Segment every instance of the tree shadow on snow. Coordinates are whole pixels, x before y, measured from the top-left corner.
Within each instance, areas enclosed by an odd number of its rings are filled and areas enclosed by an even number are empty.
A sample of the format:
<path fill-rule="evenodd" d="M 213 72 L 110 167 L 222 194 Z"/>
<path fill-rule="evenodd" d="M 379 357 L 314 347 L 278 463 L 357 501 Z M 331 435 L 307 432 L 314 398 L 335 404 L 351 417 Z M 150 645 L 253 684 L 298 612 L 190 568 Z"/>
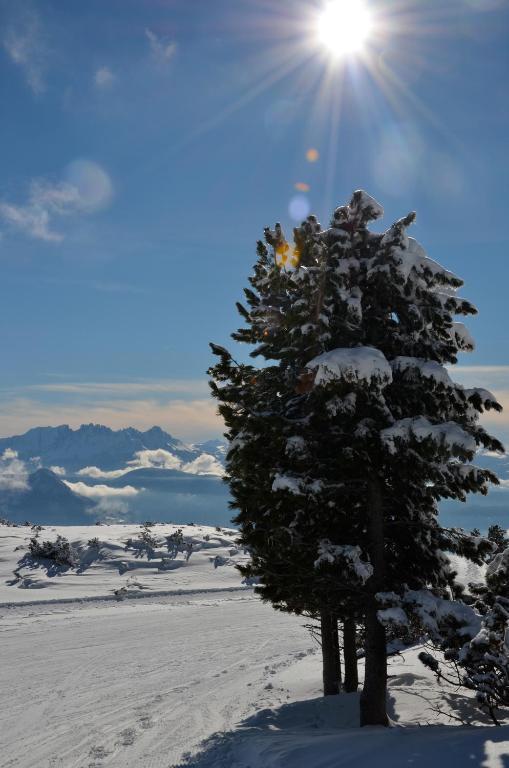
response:
<path fill-rule="evenodd" d="M 388 713 L 391 720 L 395 723 L 400 723 L 400 712 L 411 711 L 418 714 L 419 725 L 424 726 L 444 724 L 437 722 L 437 717 L 448 718 L 447 724 L 455 724 L 478 727 L 483 725 L 492 726 L 493 722 L 488 714 L 481 711 L 476 705 L 473 694 L 446 681 L 435 681 L 434 685 L 430 685 L 430 681 L 428 677 L 409 672 L 390 676 L 388 690 Z M 504 722 L 504 712 L 500 709 L 499 716 Z M 415 702 L 411 704 L 405 704 L 405 699 Z"/>
<path fill-rule="evenodd" d="M 265 709 L 246 719 L 230 732 L 218 732 L 202 743 L 200 750 L 193 755 L 186 754 L 180 762 L 167 768 L 359 768 L 376 764 L 378 768 L 428 768 L 432 766 L 452 768 L 463 768 L 467 766 L 489 768 L 509 768 L 509 726 L 500 727 L 488 726 L 469 727 L 439 725 L 359 729 L 358 724 L 359 694 L 342 694 L 335 696 L 282 705 L 273 709 Z"/>
<path fill-rule="evenodd" d="M 79 553 L 80 562 L 76 570 L 76 574 L 82 574 L 96 562 L 107 559 L 107 555 L 100 550 L 102 549 L 95 547 L 89 547 Z"/>
<path fill-rule="evenodd" d="M 6 581 L 6 584 L 10 586 L 19 586 L 22 581 L 31 582 L 31 578 L 20 573 L 22 569 L 35 571 L 41 568 L 45 570 L 48 577 L 53 577 L 61 575 L 71 569 L 71 565 L 60 565 L 49 559 L 33 556 L 27 552 L 18 562 L 15 570 L 13 571 L 14 575 L 13 579 Z M 34 583 L 31 586 L 39 586 Z"/>

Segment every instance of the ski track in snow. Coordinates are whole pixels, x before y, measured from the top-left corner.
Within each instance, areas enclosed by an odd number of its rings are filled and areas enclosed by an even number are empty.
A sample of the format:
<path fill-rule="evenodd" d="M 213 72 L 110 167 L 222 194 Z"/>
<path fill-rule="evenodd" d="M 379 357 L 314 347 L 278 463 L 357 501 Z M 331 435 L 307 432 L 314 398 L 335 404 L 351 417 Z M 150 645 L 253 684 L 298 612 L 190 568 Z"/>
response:
<path fill-rule="evenodd" d="M 6 614 L 0 623 L 2 652 L 0 720 L 4 739 L 2 768 L 97 768 L 104 766 L 157 768 L 170 766 L 204 738 L 235 723 L 259 707 L 269 671 L 287 664 L 311 643 L 299 620 L 276 613 L 254 598 L 232 599 L 227 593 L 214 601 L 196 599 L 192 604 L 124 603 L 102 607 L 85 607 L 49 614 L 40 610 Z"/>

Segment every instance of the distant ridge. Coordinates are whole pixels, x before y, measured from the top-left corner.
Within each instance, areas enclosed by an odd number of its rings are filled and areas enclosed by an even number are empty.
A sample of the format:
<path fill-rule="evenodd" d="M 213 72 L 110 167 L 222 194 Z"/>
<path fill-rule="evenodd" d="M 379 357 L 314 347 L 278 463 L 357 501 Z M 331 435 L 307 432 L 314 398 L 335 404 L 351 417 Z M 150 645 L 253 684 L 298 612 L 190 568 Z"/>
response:
<path fill-rule="evenodd" d="M 10 491 L 3 490 L 0 494 L 0 516 L 19 523 L 27 520 L 34 524 L 56 525 L 61 524 L 84 524 L 89 525 L 95 521 L 94 510 L 95 506 L 93 502 L 74 493 L 51 470 L 40 468 L 27 477 L 27 488 L 20 490 Z"/>
<path fill-rule="evenodd" d="M 125 465 L 138 451 L 164 449 L 183 461 L 189 462 L 199 457 L 204 451 L 203 446 L 189 446 L 156 425 L 144 432 L 131 427 L 118 430 L 113 430 L 103 425 L 95 424 L 84 424 L 73 430 L 68 424 L 52 427 L 35 427 L 20 435 L 0 439 L 0 455 L 8 448 L 17 452 L 20 459 L 27 461 L 38 458 L 45 467 L 62 466 L 71 471 L 92 465 L 104 470 L 111 470 Z M 219 449 L 220 441 L 208 441 L 204 446 L 210 443 L 216 457 L 220 455 Z"/>

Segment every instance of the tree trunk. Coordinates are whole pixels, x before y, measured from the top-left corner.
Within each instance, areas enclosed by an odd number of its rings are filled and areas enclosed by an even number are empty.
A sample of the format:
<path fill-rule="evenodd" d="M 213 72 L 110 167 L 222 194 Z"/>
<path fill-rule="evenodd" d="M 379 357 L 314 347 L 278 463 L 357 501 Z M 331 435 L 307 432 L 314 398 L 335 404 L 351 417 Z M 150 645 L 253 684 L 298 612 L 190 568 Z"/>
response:
<path fill-rule="evenodd" d="M 379 622 L 377 618 L 377 605 L 375 600 L 367 610 L 365 620 L 365 675 L 364 684 L 360 699 L 360 726 L 373 725 L 380 725 L 387 726 L 389 722 L 386 707 L 387 670 L 385 629 Z"/>
<path fill-rule="evenodd" d="M 358 687 L 358 674 L 357 659 L 356 636 L 356 625 L 354 619 L 349 618 L 344 621 L 343 630 L 343 645 L 344 667 L 344 688 L 345 692 L 356 692 Z"/>
<path fill-rule="evenodd" d="M 323 610 L 320 614 L 322 658 L 323 662 L 323 688 L 325 696 L 338 694 L 340 690 L 341 680 L 341 666 L 340 661 L 337 622 L 336 616 Z"/>
<path fill-rule="evenodd" d="M 385 562 L 382 497 L 378 478 L 370 479 L 368 490 L 368 531 L 369 551 L 373 574 L 368 583 L 371 593 L 366 610 L 365 623 L 365 678 L 360 700 L 360 726 L 373 725 L 387 726 L 389 722 L 386 708 L 387 688 L 387 669 L 385 628 L 378 622 L 377 613 L 378 608 L 375 594 L 384 588 Z"/>

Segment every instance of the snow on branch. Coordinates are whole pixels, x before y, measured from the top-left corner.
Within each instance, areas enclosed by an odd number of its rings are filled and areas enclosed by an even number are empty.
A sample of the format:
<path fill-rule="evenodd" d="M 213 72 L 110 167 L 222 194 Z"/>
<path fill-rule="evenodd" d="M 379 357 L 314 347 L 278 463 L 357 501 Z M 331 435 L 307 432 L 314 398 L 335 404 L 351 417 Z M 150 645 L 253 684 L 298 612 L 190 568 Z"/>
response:
<path fill-rule="evenodd" d="M 392 380 L 392 368 L 382 352 L 372 347 L 355 347 L 353 348 L 337 348 L 319 355 L 306 364 L 306 368 L 315 372 L 315 385 L 325 384 L 337 380 L 344 380 L 350 382 L 363 382 L 370 383 L 374 381 L 389 384 Z"/>
<path fill-rule="evenodd" d="M 384 210 L 382 205 L 367 193 L 363 190 L 357 190 L 353 195 L 349 207 L 351 215 L 355 218 L 361 218 L 367 221 L 377 219 L 383 217 L 384 213 Z"/>
<path fill-rule="evenodd" d="M 437 283 L 457 285 L 461 285 L 461 280 L 451 272 L 429 257 L 423 247 L 413 238 L 405 236 L 403 240 L 403 247 L 395 249 L 392 254 L 394 259 L 398 262 L 398 270 L 404 279 L 408 279 L 412 270 L 419 276 L 424 276 L 428 275 Z M 389 241 L 390 229 L 382 240 L 382 246 L 387 235 Z"/>
<path fill-rule="evenodd" d="M 316 479 L 308 481 L 304 478 L 299 478 L 291 475 L 276 473 L 272 485 L 272 492 L 285 491 L 292 494 L 297 495 L 315 494 L 320 493 L 323 489 L 323 484 L 320 479 Z"/>
<path fill-rule="evenodd" d="M 445 367 L 434 361 L 420 359 L 413 357 L 399 356 L 390 362 L 393 372 L 399 371 L 404 372 L 410 370 L 417 370 L 422 377 L 433 379 L 437 383 L 447 386 L 454 386 L 452 381 Z"/>
<path fill-rule="evenodd" d="M 459 350 L 469 352 L 475 350 L 475 342 L 468 329 L 462 322 L 453 322 L 452 326 L 449 332 L 452 339 Z"/>
<path fill-rule="evenodd" d="M 467 642 L 476 637 L 481 628 L 481 616 L 470 606 L 462 602 L 438 597 L 428 590 L 406 590 L 400 597 L 394 593 L 379 593 L 375 596 L 382 607 L 377 613 L 378 619 L 382 624 L 398 624 L 404 626 L 408 625 L 408 617 L 412 614 L 417 616 L 422 626 L 436 642 L 443 640 L 452 629 L 462 639 Z"/>
<path fill-rule="evenodd" d="M 371 564 L 361 559 L 361 550 L 359 546 L 347 545 L 333 545 L 328 539 L 324 539 L 319 542 L 318 551 L 319 556 L 314 563 L 315 569 L 327 564 L 334 564 L 341 560 L 345 560 L 356 576 L 363 584 L 372 576 L 373 568 Z"/>
<path fill-rule="evenodd" d="M 276 474 L 273 481 L 272 488 L 272 492 L 281 491 L 286 491 L 293 494 L 298 495 L 302 494 L 301 486 L 298 478 L 287 475 L 280 474 Z"/>
<path fill-rule="evenodd" d="M 406 418 L 396 421 L 392 426 L 381 431 L 381 440 L 387 445 L 389 452 L 393 454 L 397 452 L 397 440 L 405 443 L 413 440 L 420 442 L 430 439 L 446 448 L 452 452 L 459 450 L 469 453 L 475 452 L 476 448 L 475 438 L 464 430 L 455 422 L 451 421 L 438 424 L 432 424 L 424 416 L 412 418 Z"/>
<path fill-rule="evenodd" d="M 467 399 L 473 403 L 481 406 L 487 410 L 493 409 L 497 411 L 501 411 L 502 407 L 493 394 L 489 391 L 483 388 L 472 388 L 468 389 L 464 389 L 464 394 Z"/>

